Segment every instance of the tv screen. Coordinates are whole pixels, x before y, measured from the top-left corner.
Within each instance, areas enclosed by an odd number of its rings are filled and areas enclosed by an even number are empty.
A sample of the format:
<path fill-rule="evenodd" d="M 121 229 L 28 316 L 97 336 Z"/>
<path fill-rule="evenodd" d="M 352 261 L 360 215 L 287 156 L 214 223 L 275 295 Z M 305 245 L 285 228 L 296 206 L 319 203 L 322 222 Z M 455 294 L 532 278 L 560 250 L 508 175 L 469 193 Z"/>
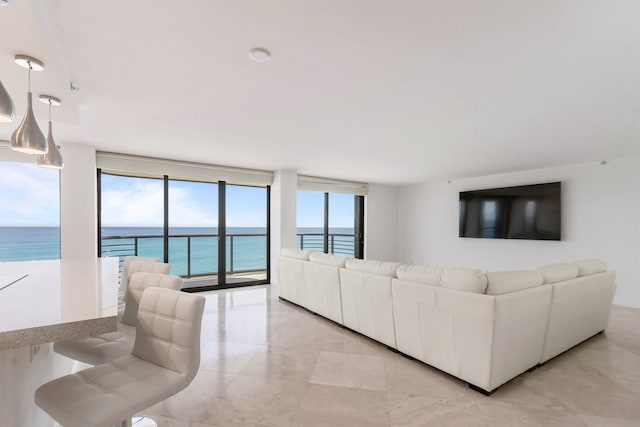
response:
<path fill-rule="evenodd" d="M 459 201 L 459 236 L 475 238 L 522 239 L 541 240 L 561 240 L 561 182 L 460 192 Z"/>

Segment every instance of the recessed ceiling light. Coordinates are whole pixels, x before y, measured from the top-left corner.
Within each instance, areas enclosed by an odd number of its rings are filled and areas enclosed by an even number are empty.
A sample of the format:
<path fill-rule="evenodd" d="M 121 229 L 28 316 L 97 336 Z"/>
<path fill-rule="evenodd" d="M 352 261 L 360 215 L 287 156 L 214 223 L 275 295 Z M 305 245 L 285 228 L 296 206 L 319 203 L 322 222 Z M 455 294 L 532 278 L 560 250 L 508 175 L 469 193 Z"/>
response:
<path fill-rule="evenodd" d="M 259 47 L 257 47 L 250 50 L 249 55 L 251 59 L 257 62 L 265 62 L 270 60 L 271 56 L 271 54 L 267 49 Z"/>
<path fill-rule="evenodd" d="M 8 0 L 0 0 L 0 6 L 7 6 L 8 4 Z"/>

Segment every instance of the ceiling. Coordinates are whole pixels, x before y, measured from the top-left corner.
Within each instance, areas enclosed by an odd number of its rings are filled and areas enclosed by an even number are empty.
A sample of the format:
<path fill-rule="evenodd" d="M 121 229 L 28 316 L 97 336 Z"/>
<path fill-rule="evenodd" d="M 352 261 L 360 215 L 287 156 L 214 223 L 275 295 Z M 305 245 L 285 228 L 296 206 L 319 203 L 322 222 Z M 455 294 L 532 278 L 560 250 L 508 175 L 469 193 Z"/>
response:
<path fill-rule="evenodd" d="M 377 183 L 405 184 L 640 155 L 640 3 L 636 0 L 399 0 L 282 0 L 278 1 L 148 0 L 12 0 L 0 10 L 0 79 L 15 101 L 19 117 L 25 112 L 27 72 L 13 63 L 15 53 L 34 55 L 45 63 L 45 71 L 31 74 L 34 97 L 44 92 L 62 98 L 63 105 L 54 110 L 54 133 L 63 150 L 66 142 L 92 144 L 99 150 L 266 170 L 295 169 L 302 174 Z M 260 46 L 272 51 L 271 61 L 257 64 L 248 57 L 249 49 Z M 17 123 L 0 125 L 0 139 L 8 140 Z M 47 105 L 36 103 L 36 114 L 45 130 Z"/>

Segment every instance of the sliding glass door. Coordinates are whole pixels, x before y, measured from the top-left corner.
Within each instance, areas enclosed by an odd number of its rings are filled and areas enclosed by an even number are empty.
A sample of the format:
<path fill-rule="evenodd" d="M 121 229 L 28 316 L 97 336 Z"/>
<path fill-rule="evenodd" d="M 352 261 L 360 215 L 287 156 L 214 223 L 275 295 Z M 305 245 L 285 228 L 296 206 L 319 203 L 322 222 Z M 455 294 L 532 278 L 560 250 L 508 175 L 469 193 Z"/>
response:
<path fill-rule="evenodd" d="M 99 252 L 101 256 L 118 256 L 122 259 L 128 255 L 152 256 L 172 264 L 172 273 L 186 278 L 183 290 L 203 290 L 251 284 L 267 283 L 269 279 L 268 233 L 269 187 L 254 187 L 226 184 L 223 180 L 216 183 L 176 180 L 166 176 L 161 179 L 113 175 L 98 170 L 99 195 Z"/>
<path fill-rule="evenodd" d="M 227 283 L 231 283 L 259 281 L 266 281 L 267 277 L 268 253 L 268 241 L 267 237 L 268 225 L 267 207 L 268 199 L 268 189 L 263 187 L 255 187 L 236 185 L 226 185 L 225 221 L 226 225 L 226 275 Z"/>
<path fill-rule="evenodd" d="M 212 284 L 217 284 L 218 264 L 218 184 L 175 180 L 168 180 L 168 262 L 172 264 L 172 273 L 186 277 L 191 277 L 211 276 Z"/>

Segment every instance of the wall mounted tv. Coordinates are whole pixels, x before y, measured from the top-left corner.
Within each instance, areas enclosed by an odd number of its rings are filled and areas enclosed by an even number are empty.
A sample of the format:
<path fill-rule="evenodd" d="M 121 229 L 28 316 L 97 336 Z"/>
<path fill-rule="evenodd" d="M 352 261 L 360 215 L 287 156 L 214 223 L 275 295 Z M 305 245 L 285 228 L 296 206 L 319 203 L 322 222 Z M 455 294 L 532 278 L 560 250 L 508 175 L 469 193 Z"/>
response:
<path fill-rule="evenodd" d="M 460 192 L 459 197 L 459 237 L 510 239 L 548 240 L 561 240 L 561 182 Z"/>

